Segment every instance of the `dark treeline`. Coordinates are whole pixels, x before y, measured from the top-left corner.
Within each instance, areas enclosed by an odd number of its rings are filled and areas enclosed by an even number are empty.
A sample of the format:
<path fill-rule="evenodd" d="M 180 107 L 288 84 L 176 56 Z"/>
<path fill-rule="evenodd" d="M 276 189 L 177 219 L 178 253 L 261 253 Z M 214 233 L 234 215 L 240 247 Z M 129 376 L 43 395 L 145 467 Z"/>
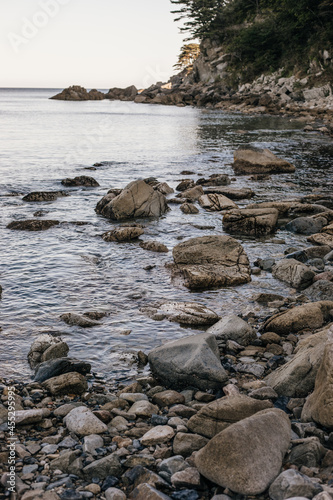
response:
<path fill-rule="evenodd" d="M 235 65 L 247 65 L 249 70 L 255 75 L 262 71 L 273 71 L 282 66 L 286 67 L 303 69 L 311 58 L 315 58 L 319 50 L 331 49 L 333 37 L 333 0 L 170 0 L 177 6 L 173 12 L 178 15 L 176 20 L 184 19 L 184 26 L 182 30 L 189 33 L 189 39 L 197 38 L 201 40 L 209 38 L 217 41 L 226 46 L 227 51 L 233 54 Z"/>

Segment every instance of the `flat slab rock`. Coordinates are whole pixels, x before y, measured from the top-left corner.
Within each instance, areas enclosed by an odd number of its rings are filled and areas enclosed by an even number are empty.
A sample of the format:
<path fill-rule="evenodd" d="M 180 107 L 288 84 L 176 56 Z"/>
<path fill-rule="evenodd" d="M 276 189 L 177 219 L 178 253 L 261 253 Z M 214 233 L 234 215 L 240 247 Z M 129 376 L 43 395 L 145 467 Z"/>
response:
<path fill-rule="evenodd" d="M 169 321 L 178 322 L 182 324 L 195 325 L 212 325 L 218 321 L 219 317 L 215 312 L 200 304 L 193 302 L 165 302 L 152 306 L 148 306 L 141 308 L 141 311 L 148 315 L 152 319 L 159 320 L 168 319 Z"/>
<path fill-rule="evenodd" d="M 213 193 L 205 194 L 200 197 L 198 201 L 201 207 L 208 211 L 220 211 L 234 209 L 238 208 L 235 202 L 225 196 L 221 194 Z"/>
<path fill-rule="evenodd" d="M 144 234 L 144 230 L 142 228 L 134 226 L 135 227 L 120 227 L 110 231 L 103 233 L 102 237 L 104 241 L 109 242 L 128 242 L 136 239 L 143 234 Z"/>
<path fill-rule="evenodd" d="M 60 224 L 60 221 L 56 220 L 49 220 L 31 219 L 27 219 L 29 220 L 14 221 L 8 224 L 6 228 L 13 230 L 39 231 L 43 231 Z"/>
<path fill-rule="evenodd" d="M 249 235 L 260 236 L 270 234 L 275 230 L 278 219 L 278 211 L 273 208 L 261 209 L 246 209 L 232 210 L 226 213 L 223 218 L 223 226 L 226 231 L 233 233 L 237 233 Z"/>
<path fill-rule="evenodd" d="M 234 157 L 233 168 L 236 174 L 240 175 L 257 174 L 268 174 L 291 173 L 295 172 L 295 167 L 285 160 L 279 158 L 270 151 L 271 150 L 258 148 L 251 146 L 247 146 L 238 149 L 234 153 Z"/>
<path fill-rule="evenodd" d="M 88 176 L 77 176 L 79 177 L 62 179 L 61 184 L 67 187 L 85 186 L 88 187 L 98 187 L 99 183 L 92 177 Z"/>
<path fill-rule="evenodd" d="M 54 201 L 59 197 L 70 196 L 68 195 L 70 194 L 65 191 L 36 191 L 38 192 L 33 192 L 29 193 L 23 197 L 23 201 L 30 202 L 37 202 Z"/>
<path fill-rule="evenodd" d="M 204 194 L 210 194 L 214 193 L 223 195 L 232 200 L 237 200 L 248 199 L 252 198 L 255 194 L 254 191 L 249 188 L 242 188 L 222 187 L 219 186 L 215 187 L 209 187 L 204 189 Z"/>
<path fill-rule="evenodd" d="M 173 248 L 173 256 L 176 266 L 174 270 L 179 272 L 184 276 L 185 286 L 191 289 L 199 289 L 226 286 L 230 286 L 242 284 L 251 281 L 249 261 L 247 256 L 243 248 L 238 241 L 229 236 L 204 236 L 185 241 Z"/>

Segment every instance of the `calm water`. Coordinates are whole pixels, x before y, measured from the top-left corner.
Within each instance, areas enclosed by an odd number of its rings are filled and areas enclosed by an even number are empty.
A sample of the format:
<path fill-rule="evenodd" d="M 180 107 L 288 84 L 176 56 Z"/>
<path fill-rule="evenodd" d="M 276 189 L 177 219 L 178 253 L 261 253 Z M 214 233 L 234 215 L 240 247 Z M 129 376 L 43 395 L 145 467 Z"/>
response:
<path fill-rule="evenodd" d="M 250 299 L 259 291 L 288 292 L 289 288 L 264 273 L 249 284 L 234 288 L 192 293 L 178 283 L 172 283 L 164 264 L 172 260 L 171 251 L 180 239 L 222 233 L 221 215 L 202 211 L 197 215 L 183 215 L 178 205 L 171 205 L 172 210 L 158 220 L 147 220 L 144 239 L 156 239 L 166 244 L 170 250 L 169 254 L 157 254 L 141 249 L 138 243 L 117 244 L 104 242 L 99 235 L 112 228 L 112 223 L 95 213 L 96 202 L 112 187 L 123 187 L 132 180 L 153 176 L 175 188 L 181 178 L 180 172 L 187 169 L 206 176 L 215 173 L 233 174 L 231 164 L 233 149 L 247 142 L 267 147 L 297 165 L 297 174 L 277 176 L 268 181 L 256 183 L 243 176 L 232 183 L 233 187 L 250 186 L 257 194 L 254 201 L 278 199 L 324 190 L 332 191 L 332 140 L 318 135 L 305 135 L 301 121 L 272 117 L 251 117 L 214 111 L 116 102 L 67 102 L 48 100 L 57 90 L 20 90 L 0 89 L 0 211 L 1 215 L 0 282 L 3 288 L 1 306 L 1 323 L 0 376 L 33 375 L 25 359 L 33 338 L 44 332 L 59 332 L 69 345 L 71 355 L 91 361 L 95 372 L 106 375 L 110 379 L 125 378 L 134 374 L 138 368 L 131 359 L 138 349 L 147 351 L 163 342 L 193 333 L 193 329 L 184 329 L 175 323 L 152 321 L 139 312 L 140 307 L 163 299 L 192 300 L 205 304 L 221 315 L 228 312 L 245 313 L 258 307 Z M 49 203 L 24 203 L 21 196 L 31 191 L 62 189 L 61 178 L 91 174 L 100 184 L 99 188 L 91 189 L 83 188 L 69 189 L 71 195 Z M 260 241 L 242 240 L 251 261 L 258 257 L 281 256 L 288 246 L 306 247 L 306 239 L 280 230 L 275 237 L 285 240 L 285 244 L 273 244 L 270 238 Z M 6 226 L 10 221 L 31 218 L 38 209 L 46 214 L 42 217 L 61 220 L 63 224 L 47 231 L 34 233 L 8 230 Z M 109 312 L 100 325 L 91 329 L 67 326 L 58 317 L 65 312 L 81 313 L 92 310 Z M 108 161 L 108 165 L 91 172 L 84 169 L 100 161 Z M 197 230 L 193 224 L 216 226 L 214 230 Z M 157 265 L 150 272 L 143 269 L 149 264 Z M 72 221 L 84 221 L 86 225 L 72 225 Z M 124 330 L 131 330 L 130 335 L 123 336 Z"/>

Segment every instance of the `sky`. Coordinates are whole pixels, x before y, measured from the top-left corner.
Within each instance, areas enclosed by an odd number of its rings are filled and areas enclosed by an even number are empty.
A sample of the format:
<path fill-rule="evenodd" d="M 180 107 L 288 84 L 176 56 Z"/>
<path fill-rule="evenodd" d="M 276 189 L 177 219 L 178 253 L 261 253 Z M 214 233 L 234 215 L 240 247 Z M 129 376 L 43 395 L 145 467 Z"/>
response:
<path fill-rule="evenodd" d="M 185 36 L 180 34 L 179 25 L 173 21 L 175 16 L 170 12 L 174 6 L 167 0 L 0 0 L 0 87 L 15 87 L 64 88 L 70 85 L 81 85 L 87 88 L 107 89 L 116 86 L 125 87 L 133 84 L 140 88 L 144 88 L 158 81 L 166 81 L 175 72 L 173 68 Z"/>

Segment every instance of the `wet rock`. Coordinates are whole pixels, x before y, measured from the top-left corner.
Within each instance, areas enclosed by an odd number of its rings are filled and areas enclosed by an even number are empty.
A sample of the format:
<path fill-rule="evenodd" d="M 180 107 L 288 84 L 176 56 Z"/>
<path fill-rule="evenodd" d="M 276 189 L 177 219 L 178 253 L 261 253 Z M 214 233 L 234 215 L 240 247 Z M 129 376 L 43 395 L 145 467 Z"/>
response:
<path fill-rule="evenodd" d="M 24 196 L 22 199 L 27 202 L 43 202 L 54 201 L 59 197 L 67 196 L 69 195 L 67 192 L 63 191 L 56 191 L 52 192 L 32 192 Z"/>
<path fill-rule="evenodd" d="M 77 176 L 79 177 L 62 179 L 61 184 L 67 187 L 85 186 L 88 187 L 98 187 L 99 183 L 93 178 L 88 176 Z"/>
<path fill-rule="evenodd" d="M 188 433 L 178 432 L 175 437 L 173 443 L 173 453 L 176 455 L 180 455 L 186 458 L 187 457 L 191 456 L 193 452 L 197 451 L 204 447 L 208 442 L 209 440 L 201 435 Z"/>
<path fill-rule="evenodd" d="M 62 320 L 66 323 L 71 326 L 79 326 L 85 328 L 87 328 L 100 325 L 98 321 L 91 319 L 87 316 L 85 315 L 81 315 L 74 313 L 66 313 L 60 316 L 61 321 Z"/>
<path fill-rule="evenodd" d="M 199 212 L 199 210 L 194 204 L 186 202 L 181 204 L 180 209 L 184 214 L 198 214 Z"/>
<path fill-rule="evenodd" d="M 46 361 L 42 363 L 36 368 L 34 380 L 41 383 L 53 377 L 63 374 L 71 372 L 76 372 L 85 375 L 89 373 L 91 369 L 91 365 L 86 362 L 72 358 L 64 357 Z"/>
<path fill-rule="evenodd" d="M 273 406 L 271 402 L 267 401 L 260 401 L 241 394 L 231 396 L 226 396 L 210 403 L 206 405 L 195 415 L 191 417 L 187 425 L 191 431 L 205 436 L 211 438 L 234 423 L 249 417 L 258 412 Z"/>
<path fill-rule="evenodd" d="M 323 357 L 318 370 L 315 381 L 315 385 L 313 393 L 309 396 L 303 408 L 302 415 L 302 420 L 307 421 L 312 420 L 329 429 L 333 430 L 333 414 L 332 410 L 333 402 L 333 326 L 328 331 L 328 338 L 324 350 Z"/>
<path fill-rule="evenodd" d="M 43 334 L 38 336 L 34 341 L 31 346 L 28 355 L 28 361 L 32 369 L 36 368 L 39 363 L 52 359 L 60 358 L 66 356 L 69 350 L 67 343 L 63 342 L 60 337 L 55 337 L 51 335 L 47 334 Z"/>
<path fill-rule="evenodd" d="M 119 227 L 115 229 L 104 233 L 103 233 L 102 237 L 104 241 L 109 242 L 114 242 L 112 241 L 121 242 L 126 242 L 131 241 L 136 239 L 144 233 L 143 229 L 139 227 Z"/>
<path fill-rule="evenodd" d="M 207 178 L 199 178 L 196 183 L 197 185 L 206 186 L 226 186 L 230 184 L 231 182 L 230 177 L 226 174 L 214 174 Z"/>
<path fill-rule="evenodd" d="M 280 395 L 294 397 L 305 397 L 314 389 L 315 380 L 323 355 L 327 338 L 327 328 L 305 339 L 301 340 L 295 350 L 294 357 L 285 364 L 278 368 L 266 377 L 266 382 Z"/>
<path fill-rule="evenodd" d="M 293 469 L 288 469 L 280 474 L 271 485 L 269 489 L 269 497 L 273 500 L 282 500 L 293 497 L 298 497 L 303 496 L 307 498 L 313 498 L 314 496 L 322 491 L 322 487 L 317 483 L 312 482 L 308 477 Z"/>
<path fill-rule="evenodd" d="M 201 186 L 196 186 L 182 192 L 181 194 L 177 195 L 177 196 L 185 199 L 188 201 L 192 202 L 196 201 L 204 194 L 203 190 Z"/>
<path fill-rule="evenodd" d="M 35 424 L 40 422 L 45 418 L 49 417 L 51 411 L 45 408 L 44 408 L 42 409 L 20 410 L 15 412 L 15 424 L 19 426 L 24 425 L 28 425 Z"/>
<path fill-rule="evenodd" d="M 208 188 L 204 189 L 204 193 L 206 194 L 215 193 L 223 195 L 232 200 L 237 200 L 248 199 L 253 197 L 255 193 L 249 188 L 240 188 L 240 189 L 228 187 L 219 187 L 215 188 L 211 187 L 213 188 Z"/>
<path fill-rule="evenodd" d="M 315 301 L 333 301 L 333 282 L 325 280 L 320 280 L 316 281 L 303 292 L 310 300 Z"/>
<path fill-rule="evenodd" d="M 60 224 L 60 222 L 56 220 L 48 220 L 32 219 L 27 220 L 15 221 L 8 224 L 6 228 L 13 230 L 39 231 L 43 231 Z"/>
<path fill-rule="evenodd" d="M 302 234 L 310 235 L 315 233 L 319 233 L 323 227 L 327 224 L 327 219 L 323 217 L 318 217 L 314 218 L 310 217 L 299 217 L 286 224 L 286 229 L 295 233 Z"/>
<path fill-rule="evenodd" d="M 160 242 L 151 240 L 147 240 L 145 241 L 141 241 L 140 243 L 140 247 L 146 250 L 154 252 L 162 253 L 166 253 L 169 251 L 167 247 L 163 244 Z"/>
<path fill-rule="evenodd" d="M 234 239 L 228 236 L 203 236 L 205 237 L 194 238 L 181 243 L 173 248 L 173 256 L 177 270 L 181 272 L 185 279 L 185 285 L 191 289 L 231 286 L 249 282 L 251 280 L 249 262 L 247 257 L 241 245 Z"/>
<path fill-rule="evenodd" d="M 233 233 L 237 233 L 255 236 L 260 236 L 270 234 L 275 230 L 278 217 L 278 211 L 273 208 L 271 209 L 248 209 L 232 210 L 225 214 L 223 218 L 223 226 L 226 231 Z"/>
<path fill-rule="evenodd" d="M 198 303 L 192 302 L 164 302 L 153 306 L 149 306 L 139 309 L 153 319 L 158 320 L 168 319 L 169 321 L 178 322 L 182 324 L 195 325 L 211 325 L 215 323 L 219 320 L 219 316 L 213 311 Z"/>
<path fill-rule="evenodd" d="M 234 209 L 238 208 L 236 204 L 225 196 L 220 194 L 214 193 L 209 194 L 205 194 L 201 196 L 198 201 L 201 207 L 209 211 L 220 211 Z"/>
<path fill-rule="evenodd" d="M 290 259 L 283 259 L 278 262 L 273 266 L 272 271 L 273 276 L 278 279 L 282 281 L 299 290 L 302 290 L 306 288 L 311 285 L 316 274 L 307 266 L 294 259 L 288 258 Z"/>
<path fill-rule="evenodd" d="M 149 446 L 169 442 L 174 436 L 174 431 L 171 427 L 166 425 L 167 426 L 157 426 L 153 428 L 143 435 L 140 441 L 145 446 Z"/>
<path fill-rule="evenodd" d="M 157 217 L 166 212 L 168 208 L 164 195 L 155 190 L 144 181 L 139 180 L 130 183 L 126 187 L 120 194 L 112 199 L 110 199 L 110 195 L 106 195 L 96 206 L 96 212 L 109 218 L 112 220 L 122 220 L 140 217 Z"/>
<path fill-rule="evenodd" d="M 186 388 L 186 386 L 194 386 L 202 390 L 213 389 L 219 389 L 227 380 L 227 375 L 220 362 L 219 351 L 216 340 L 212 335 L 205 333 L 188 337 L 172 342 L 166 344 L 151 351 L 148 356 L 149 363 L 152 370 L 156 377 L 161 379 L 165 385 L 175 388 Z"/>
<path fill-rule="evenodd" d="M 73 372 L 69 372 L 49 379 L 43 382 L 43 386 L 53 395 L 75 394 L 80 395 L 87 391 L 88 385 L 85 377 L 79 373 Z"/>
<path fill-rule="evenodd" d="M 223 341 L 232 340 L 244 346 L 248 345 L 253 341 L 257 339 L 256 333 L 254 331 L 251 326 L 239 317 L 233 314 L 231 314 L 224 317 L 207 330 L 207 332 L 215 336 L 218 341 Z"/>
<path fill-rule="evenodd" d="M 271 331 L 283 335 L 291 333 L 295 333 L 306 328 L 317 329 L 321 327 L 330 320 L 331 316 L 330 312 L 333 306 L 333 301 L 320 301 L 318 302 L 308 303 L 304 305 L 298 306 L 273 316 L 267 320 L 264 326 L 265 331 Z"/>
<path fill-rule="evenodd" d="M 267 149 L 262 149 L 247 145 L 245 145 L 234 152 L 234 159 L 233 168 L 236 174 L 240 175 L 259 174 L 268 174 L 291 173 L 295 172 L 295 167 L 285 160 L 280 159 Z"/>
<path fill-rule="evenodd" d="M 153 186 L 154 189 L 158 191 L 162 194 L 166 196 L 166 195 L 174 193 L 174 189 L 169 186 L 166 182 L 158 182 L 157 184 Z"/>
<path fill-rule="evenodd" d="M 85 478 L 88 479 L 99 478 L 99 480 L 105 479 L 109 476 L 120 476 L 122 468 L 120 464 L 119 459 L 114 453 L 95 461 L 88 465 L 83 468 L 83 473 Z"/>
<path fill-rule="evenodd" d="M 82 406 L 73 409 L 68 413 L 64 419 L 64 422 L 69 431 L 81 436 L 88 436 L 92 434 L 100 434 L 107 431 L 107 426 L 91 412 L 88 408 Z"/>
<path fill-rule="evenodd" d="M 177 185 L 176 190 L 181 192 L 185 191 L 194 187 L 195 185 L 194 181 L 191 179 L 184 179 Z"/>
<path fill-rule="evenodd" d="M 323 233 L 317 233 L 312 235 L 307 238 L 307 242 L 308 241 L 314 244 L 321 245 L 329 246 L 332 250 L 333 248 L 333 235 L 331 234 L 326 233 L 322 232 Z"/>
<path fill-rule="evenodd" d="M 196 454 L 195 463 L 200 473 L 208 479 L 241 495 L 256 495 L 264 492 L 279 473 L 284 456 L 288 449 L 290 441 L 291 424 L 288 417 L 283 411 L 275 409 L 267 409 L 232 425 L 217 435 L 201 450 Z"/>

